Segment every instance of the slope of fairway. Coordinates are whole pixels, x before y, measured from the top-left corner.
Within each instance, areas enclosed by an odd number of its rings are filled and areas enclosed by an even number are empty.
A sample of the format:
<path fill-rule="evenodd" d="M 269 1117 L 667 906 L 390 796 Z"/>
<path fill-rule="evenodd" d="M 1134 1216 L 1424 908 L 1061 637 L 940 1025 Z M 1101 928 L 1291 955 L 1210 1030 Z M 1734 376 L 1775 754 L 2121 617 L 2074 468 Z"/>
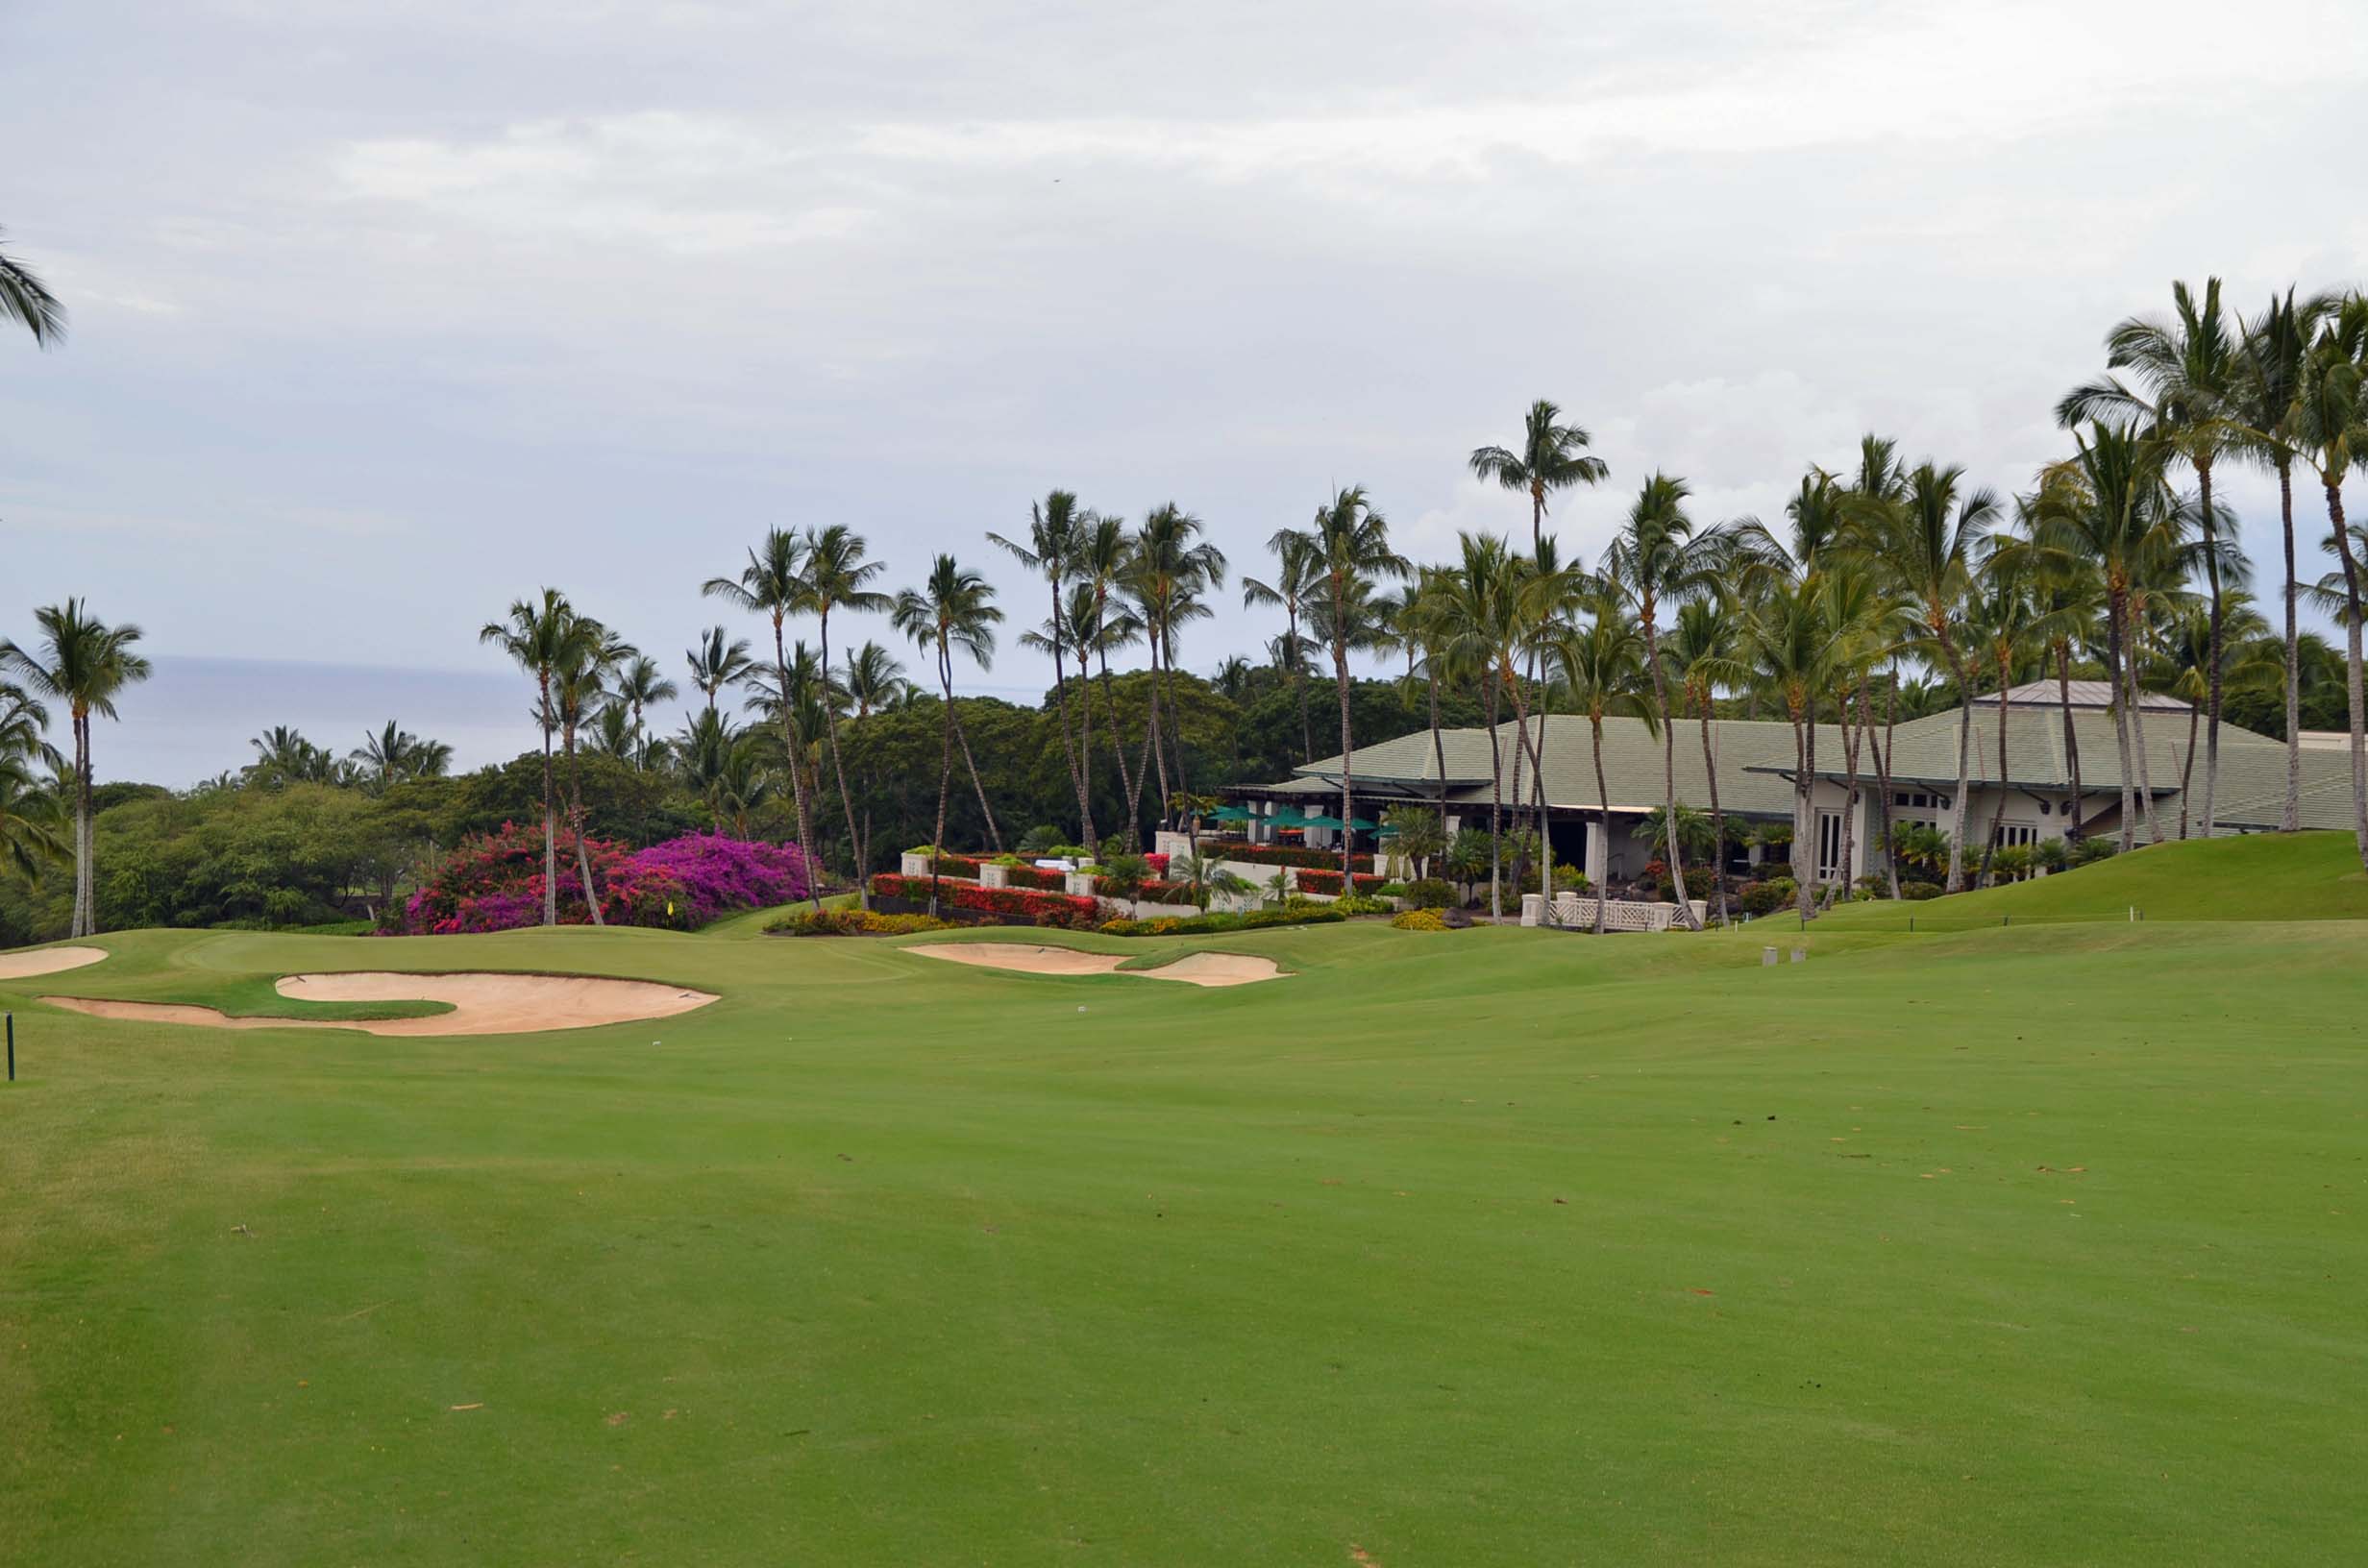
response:
<path fill-rule="evenodd" d="M 58 1014 L 0 981 L 18 1024 L 20 1082 L 0 1090 L 0 1558 L 55 1565 L 533 1562 L 1271 1564 L 2338 1562 L 2362 1539 L 2368 1086 L 2359 990 L 2368 924 L 2035 926 L 1915 940 L 1812 930 L 1812 962 L 1765 970 L 1735 941 L 1340 925 L 1190 942 L 1073 939 L 1094 951 L 1265 955 L 1291 977 L 1223 990 L 963 968 L 882 943 L 577 930 L 385 942 L 236 934 L 111 934 L 87 988 L 220 1005 L 285 974 L 368 968 L 606 974 L 702 989 L 720 1000 L 664 1022 L 474 1040 L 197 1029 Z"/>
<path fill-rule="evenodd" d="M 2165 843 L 2058 874 L 1905 906 L 1881 903 L 1845 906 L 1825 918 L 1835 925 L 1865 929 L 1903 928 L 1912 915 L 1919 931 L 1999 924 L 2003 917 L 2020 920 L 2127 920 L 2134 907 L 2148 920 L 2282 920 L 2368 919 L 2368 879 L 2349 833 L 2313 832 L 2292 835 L 2262 835 Z"/>

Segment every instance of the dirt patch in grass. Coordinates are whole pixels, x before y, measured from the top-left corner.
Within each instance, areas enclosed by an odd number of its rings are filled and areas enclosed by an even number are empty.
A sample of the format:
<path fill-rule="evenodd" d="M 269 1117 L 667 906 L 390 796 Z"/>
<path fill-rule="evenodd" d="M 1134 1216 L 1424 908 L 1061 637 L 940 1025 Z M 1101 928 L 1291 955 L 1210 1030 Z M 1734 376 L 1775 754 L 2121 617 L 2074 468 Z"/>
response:
<path fill-rule="evenodd" d="M 110 956 L 106 949 L 87 946 L 67 946 L 4 953 L 0 953 L 0 980 L 33 977 L 78 968 L 96 964 Z"/>
<path fill-rule="evenodd" d="M 1205 987 L 1226 987 L 1278 978 L 1282 971 L 1270 959 L 1221 953 L 1193 953 L 1157 968 L 1122 969 L 1119 967 L 1130 961 L 1126 955 L 1093 953 L 1068 948 L 1013 943 L 953 943 L 919 945 L 906 950 L 960 964 L 1038 974 L 1070 976 L 1121 972 L 1135 977 L 1170 980 Z"/>
<path fill-rule="evenodd" d="M 451 1011 L 428 1017 L 365 1020 L 233 1017 L 207 1006 L 44 995 L 45 1003 L 102 1017 L 233 1028 L 345 1028 L 388 1037 L 500 1035 L 549 1031 L 671 1017 L 712 1003 L 716 995 L 675 986 L 597 977 L 489 973 L 421 974 L 357 972 L 293 975 L 281 979 L 274 988 L 282 996 L 301 1002 L 352 1003 L 425 1000 L 447 1003 Z"/>

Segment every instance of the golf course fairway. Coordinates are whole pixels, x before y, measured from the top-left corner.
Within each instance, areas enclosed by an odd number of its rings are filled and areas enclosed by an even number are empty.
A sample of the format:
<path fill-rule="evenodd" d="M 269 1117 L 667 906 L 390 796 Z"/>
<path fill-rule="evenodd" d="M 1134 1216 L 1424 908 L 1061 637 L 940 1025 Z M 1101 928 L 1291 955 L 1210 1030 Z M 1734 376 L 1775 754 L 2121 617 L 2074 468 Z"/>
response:
<path fill-rule="evenodd" d="M 1917 934 L 1813 928 L 1770 969 L 1754 932 L 1595 939 L 1508 928 L 1421 934 L 1363 922 L 1198 941 L 1010 933 L 1141 960 L 1211 950 L 1275 960 L 1288 982 L 1216 989 L 931 963 L 890 942 L 587 930 L 380 941 L 232 933 L 103 934 L 107 963 L 0 987 L 17 1024 L 18 1077 L 0 1103 L 0 1560 L 29 1563 L 1282 1564 L 2341 1562 L 2368 1539 L 2368 922 L 2148 919 Z M 696 990 L 719 1000 L 660 1020 L 512 1036 L 386 1038 L 345 1029 L 234 1031 L 69 1015 L 34 999 L 51 991 L 284 1017 L 421 1017 L 434 1002 L 304 1005 L 273 991 L 279 976 L 369 969 L 601 975 Z"/>

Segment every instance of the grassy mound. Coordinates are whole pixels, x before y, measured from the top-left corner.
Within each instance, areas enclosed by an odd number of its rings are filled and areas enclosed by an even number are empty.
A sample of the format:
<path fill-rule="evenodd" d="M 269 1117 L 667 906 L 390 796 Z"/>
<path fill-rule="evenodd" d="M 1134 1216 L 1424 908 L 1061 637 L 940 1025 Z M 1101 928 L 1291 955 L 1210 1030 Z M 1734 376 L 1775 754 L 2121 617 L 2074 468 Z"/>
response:
<path fill-rule="evenodd" d="M 1817 924 L 1841 929 L 1905 929 L 1912 916 L 1918 931 L 1998 925 L 2006 917 L 2017 921 L 2126 920 L 2133 906 L 2148 920 L 2271 920 L 2368 919 L 2368 882 L 2349 833 L 2314 832 L 2292 835 L 2261 835 L 2163 844 L 2047 877 L 1913 904 L 1859 904 L 1838 909 Z"/>

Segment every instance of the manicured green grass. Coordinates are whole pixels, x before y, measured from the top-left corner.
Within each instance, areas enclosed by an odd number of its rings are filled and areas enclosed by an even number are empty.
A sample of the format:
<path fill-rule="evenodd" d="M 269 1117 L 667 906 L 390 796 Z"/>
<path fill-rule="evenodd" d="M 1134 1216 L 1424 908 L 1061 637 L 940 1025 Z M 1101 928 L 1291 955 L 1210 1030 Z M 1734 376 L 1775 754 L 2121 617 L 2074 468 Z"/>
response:
<path fill-rule="evenodd" d="M 2173 842 L 2148 847 L 2049 876 L 1905 906 L 1882 902 L 1838 907 L 1828 919 L 1853 929 L 1903 929 L 1912 915 L 1920 929 L 1998 924 L 2003 917 L 2016 920 L 2129 919 L 2133 908 L 2148 920 L 2252 920 L 2368 919 L 2368 879 L 2349 833 L 2316 832 Z"/>
<path fill-rule="evenodd" d="M 1762 969 L 1752 934 L 1603 939 L 1505 929 L 1422 935 L 1364 923 L 1165 943 L 1011 934 L 1146 956 L 1205 948 L 1273 955 L 1295 973 L 1218 992 L 1116 976 L 1058 980 L 945 965 L 876 941 L 581 931 L 412 941 L 135 935 L 111 984 L 201 1001 L 245 980 L 320 968 L 572 969 L 699 985 L 723 1000 L 663 1022 L 496 1040 L 229 1032 L 106 1022 L 30 1007 L 27 992 L 98 990 L 111 966 L 12 986 L 25 1080 L 0 1096 L 0 1535 L 9 1560 L 48 1563 L 588 1562 L 1381 1564 L 2342 1561 L 2363 1537 L 2367 1055 L 2359 999 L 2368 924 L 2024 926 L 1927 939 L 1814 929 L 1809 964 Z"/>

